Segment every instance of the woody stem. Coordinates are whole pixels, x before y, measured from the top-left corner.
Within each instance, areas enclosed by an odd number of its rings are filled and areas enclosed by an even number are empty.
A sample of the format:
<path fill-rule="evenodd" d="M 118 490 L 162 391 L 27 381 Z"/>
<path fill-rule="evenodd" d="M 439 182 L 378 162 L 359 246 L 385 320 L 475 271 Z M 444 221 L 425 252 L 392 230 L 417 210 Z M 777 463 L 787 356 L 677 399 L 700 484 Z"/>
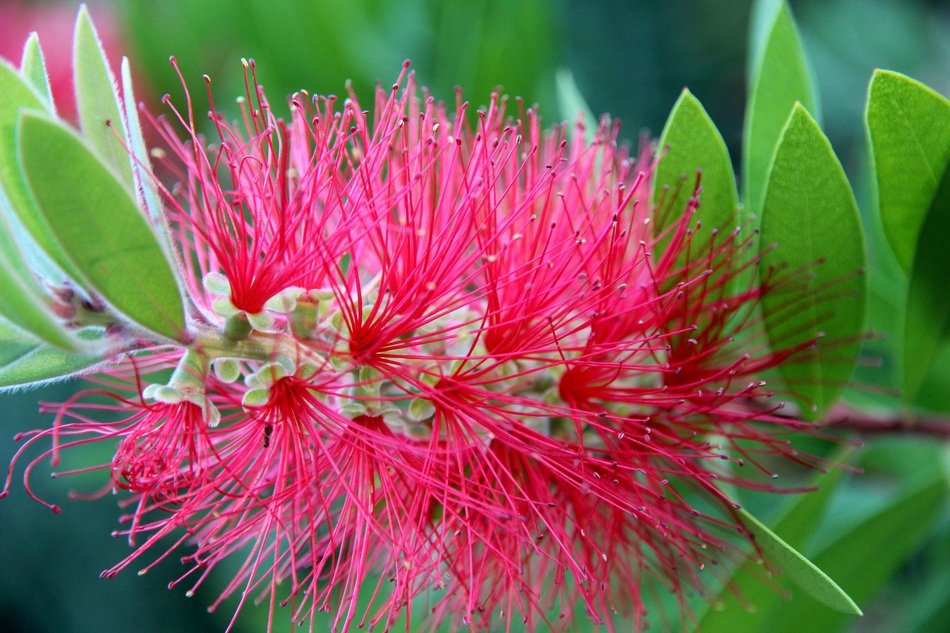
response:
<path fill-rule="evenodd" d="M 831 410 L 824 423 L 825 426 L 850 430 L 862 435 L 897 434 L 915 434 L 950 439 L 950 418 L 926 415 L 912 416 L 906 416 L 894 415 L 890 416 L 876 415 L 842 406 L 838 406 Z"/>

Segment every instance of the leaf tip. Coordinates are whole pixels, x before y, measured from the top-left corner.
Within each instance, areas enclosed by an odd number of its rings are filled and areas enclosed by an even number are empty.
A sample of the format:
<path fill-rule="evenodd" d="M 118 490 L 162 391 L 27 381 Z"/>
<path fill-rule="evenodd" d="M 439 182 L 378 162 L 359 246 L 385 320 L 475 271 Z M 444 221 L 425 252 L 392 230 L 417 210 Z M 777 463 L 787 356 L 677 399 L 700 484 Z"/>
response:
<path fill-rule="evenodd" d="M 26 60 L 28 52 L 37 47 L 39 47 L 39 37 L 37 31 L 32 31 L 28 36 L 24 44 L 24 48 L 23 59 Z"/>

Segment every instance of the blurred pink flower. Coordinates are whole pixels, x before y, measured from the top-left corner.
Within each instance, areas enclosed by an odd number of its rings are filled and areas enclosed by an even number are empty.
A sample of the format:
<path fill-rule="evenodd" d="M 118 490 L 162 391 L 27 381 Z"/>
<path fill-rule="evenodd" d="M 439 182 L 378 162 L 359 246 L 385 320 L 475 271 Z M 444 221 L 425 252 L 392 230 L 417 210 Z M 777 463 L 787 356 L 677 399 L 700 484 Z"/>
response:
<path fill-rule="evenodd" d="M 0 55 L 18 67 L 22 54 L 22 46 L 31 32 L 36 32 L 42 45 L 55 106 L 59 115 L 68 120 L 75 121 L 77 117 L 73 80 L 72 59 L 73 33 L 76 16 L 75 4 L 45 2 L 37 3 L 18 0 L 5 0 L 0 6 Z M 118 60 L 126 49 L 122 44 L 120 26 L 112 13 L 98 4 L 88 7 L 95 21 L 98 33 L 115 74 L 118 69 Z"/>

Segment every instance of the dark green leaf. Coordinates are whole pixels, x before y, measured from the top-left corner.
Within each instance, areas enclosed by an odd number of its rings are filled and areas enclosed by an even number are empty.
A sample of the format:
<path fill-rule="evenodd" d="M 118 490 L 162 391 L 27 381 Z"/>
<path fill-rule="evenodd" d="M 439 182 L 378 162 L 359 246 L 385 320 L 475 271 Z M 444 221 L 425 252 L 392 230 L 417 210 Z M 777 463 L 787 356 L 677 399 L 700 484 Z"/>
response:
<path fill-rule="evenodd" d="M 777 246 L 764 254 L 760 263 L 760 276 L 764 279 L 782 280 L 762 301 L 764 321 L 773 351 L 788 349 L 819 337 L 817 345 L 799 356 L 797 361 L 781 365 L 782 376 L 807 408 L 816 414 L 834 402 L 852 373 L 863 329 L 866 299 L 866 257 L 863 233 L 856 203 L 847 179 L 829 143 L 814 120 L 801 105 L 796 105 L 782 133 L 769 176 L 762 215 L 761 242 L 765 247 Z"/>
<path fill-rule="evenodd" d="M 50 84 L 44 57 L 37 34 L 32 32 L 25 44 L 21 62 L 20 72 L 44 99 L 51 111 L 53 108 L 53 103 Z"/>
<path fill-rule="evenodd" d="M 942 413 L 950 413 L 950 390 L 946 389 L 950 382 L 950 339 L 945 335 L 944 339 L 934 343 L 935 348 L 931 356 L 929 370 L 924 376 L 913 402 L 915 406 L 930 411 Z"/>
<path fill-rule="evenodd" d="M 0 392 L 42 384 L 49 381 L 70 376 L 103 362 L 103 357 L 99 354 L 87 352 L 67 352 L 42 343 L 25 343 L 21 341 L 2 339 L 4 327 L 0 326 Z M 79 337 L 91 347 L 103 338 L 103 331 L 98 329 L 88 329 L 80 332 Z"/>
<path fill-rule="evenodd" d="M 80 125 L 84 136 L 115 173 L 128 190 L 132 190 L 133 185 L 130 159 L 128 154 L 121 108 L 115 80 L 99 38 L 87 9 L 83 5 L 79 11 L 75 27 L 73 58 L 74 81 Z"/>
<path fill-rule="evenodd" d="M 950 293 L 948 289 L 948 274 L 950 270 L 950 249 L 947 244 L 950 234 L 950 169 L 946 169 L 924 219 L 911 271 L 907 298 L 904 331 L 903 377 L 904 396 L 909 402 L 914 399 L 933 363 L 940 341 L 950 339 Z"/>
<path fill-rule="evenodd" d="M 866 117 L 877 184 L 879 213 L 890 245 L 904 270 L 909 271 L 913 261 L 918 235 L 929 205 L 950 157 L 950 101 L 921 83 L 897 73 L 879 70 L 874 73 L 869 88 Z"/>
<path fill-rule="evenodd" d="M 817 118 L 817 101 L 798 31 L 787 5 L 783 2 L 774 14 L 752 82 L 745 120 L 743 158 L 744 196 L 747 210 L 757 214 L 761 209 L 769 167 L 782 130 L 795 103 L 799 102 Z"/>
<path fill-rule="evenodd" d="M 726 145 L 721 135 L 701 104 L 688 90 L 684 90 L 672 110 L 659 141 L 660 149 L 666 152 L 656 167 L 653 192 L 655 203 L 663 198 L 663 207 L 670 211 L 655 221 L 655 232 L 660 233 L 678 218 L 672 216 L 683 211 L 692 195 L 697 171 L 702 173 L 699 218 L 705 228 L 693 241 L 699 247 L 708 242 L 712 229 L 730 231 L 736 226 L 738 201 L 734 174 Z"/>
<path fill-rule="evenodd" d="M 97 293 L 107 301 L 115 311 L 148 330 L 173 339 L 179 339 L 184 333 L 184 311 L 182 301 L 174 275 L 150 226 L 125 187 L 72 130 L 59 123 L 38 115 L 26 114 L 20 119 L 19 134 L 21 165 L 41 211 L 61 247 Z"/>

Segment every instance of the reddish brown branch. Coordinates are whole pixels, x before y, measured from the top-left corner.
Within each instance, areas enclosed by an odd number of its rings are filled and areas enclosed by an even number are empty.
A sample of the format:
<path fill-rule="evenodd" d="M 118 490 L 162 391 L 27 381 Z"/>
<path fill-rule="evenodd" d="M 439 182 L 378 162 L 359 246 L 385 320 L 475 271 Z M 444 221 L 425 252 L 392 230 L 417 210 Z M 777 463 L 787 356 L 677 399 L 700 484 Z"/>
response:
<path fill-rule="evenodd" d="M 950 439 L 950 418 L 941 418 L 927 415 L 909 417 L 876 415 L 839 406 L 834 408 L 830 413 L 824 424 L 829 427 L 834 427 L 851 430 L 863 435 L 888 434 L 904 434 L 923 435 Z"/>

